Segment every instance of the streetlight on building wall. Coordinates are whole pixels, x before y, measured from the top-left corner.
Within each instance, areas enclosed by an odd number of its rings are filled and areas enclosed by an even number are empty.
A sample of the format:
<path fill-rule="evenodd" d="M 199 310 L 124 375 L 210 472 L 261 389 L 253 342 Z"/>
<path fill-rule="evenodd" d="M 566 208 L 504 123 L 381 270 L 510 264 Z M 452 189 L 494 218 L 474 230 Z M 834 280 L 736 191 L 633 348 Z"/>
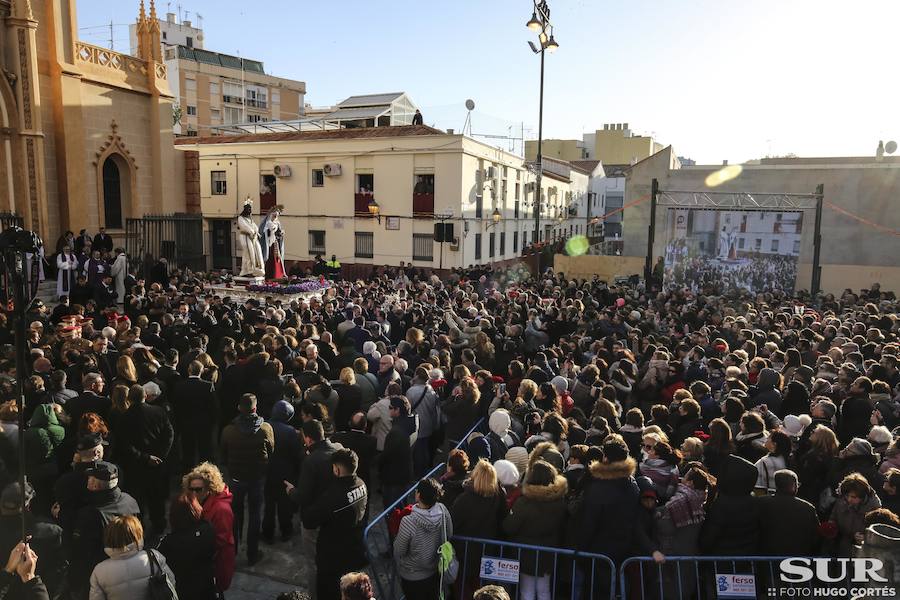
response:
<path fill-rule="evenodd" d="M 373 197 L 368 203 L 367 206 L 369 213 L 374 217 L 376 217 L 379 224 L 381 223 L 380 211 L 380 207 Z"/>
<path fill-rule="evenodd" d="M 537 243 L 540 229 L 540 210 L 542 199 L 541 187 L 542 179 L 542 130 L 544 79 L 544 61 L 545 51 L 553 52 L 559 47 L 553 36 L 553 26 L 550 20 L 550 11 L 546 0 L 534 0 L 534 9 L 531 18 L 526 24 L 528 29 L 538 33 L 538 39 L 539 45 L 535 45 L 532 41 L 527 41 L 533 52 L 540 55 L 540 84 L 539 107 L 539 121 L 536 160 L 537 174 L 536 179 L 534 208 L 535 226 L 532 243 Z"/>

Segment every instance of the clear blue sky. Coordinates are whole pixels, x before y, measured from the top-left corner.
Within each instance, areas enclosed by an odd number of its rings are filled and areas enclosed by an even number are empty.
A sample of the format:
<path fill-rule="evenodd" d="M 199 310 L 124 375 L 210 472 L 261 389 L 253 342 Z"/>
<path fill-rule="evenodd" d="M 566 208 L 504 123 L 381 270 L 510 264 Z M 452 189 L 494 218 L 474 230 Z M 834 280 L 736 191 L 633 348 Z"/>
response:
<path fill-rule="evenodd" d="M 708 164 L 789 153 L 808 156 L 872 155 L 879 139 L 900 139 L 900 81 L 898 77 L 900 1 L 872 0 L 854 3 L 835 0 L 755 0 L 748 2 L 641 0 L 618 2 L 595 0 L 549 0 L 560 50 L 546 58 L 544 138 L 576 138 L 609 122 L 628 122 L 637 133 L 652 133 L 662 143 L 673 144 L 678 153 Z M 181 7 L 192 21 L 202 14 L 206 48 L 264 61 L 268 73 L 307 82 L 307 102 L 324 106 L 355 94 L 405 90 L 422 109 L 427 123 L 460 129 L 465 119 L 464 99 L 475 99 L 474 132 L 504 134 L 524 123 L 526 138 L 537 136 L 538 59 L 525 44 L 534 35 L 524 27 L 533 7 L 528 0 L 394 0 L 390 2 L 283 0 L 181 0 Z M 92 27 L 113 21 L 116 50 L 128 48 L 127 24 L 137 16 L 138 0 L 80 0 L 78 14 L 81 40 L 108 46 L 110 32 Z M 156 9 L 163 17 L 168 5 L 162 1 Z"/>

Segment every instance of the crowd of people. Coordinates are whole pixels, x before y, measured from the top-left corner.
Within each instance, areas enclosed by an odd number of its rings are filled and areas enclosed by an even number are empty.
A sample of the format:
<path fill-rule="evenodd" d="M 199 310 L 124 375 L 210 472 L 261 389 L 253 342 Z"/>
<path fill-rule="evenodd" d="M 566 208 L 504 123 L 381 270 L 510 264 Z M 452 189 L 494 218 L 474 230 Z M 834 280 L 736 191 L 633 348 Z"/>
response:
<path fill-rule="evenodd" d="M 629 556 L 647 556 L 664 565 L 667 556 L 734 555 L 850 556 L 898 537 L 900 501 L 900 350 L 897 297 L 878 289 L 822 296 L 656 289 L 567 278 L 550 270 L 535 278 L 525 267 L 457 269 L 448 275 L 385 267 L 365 281 L 338 281 L 311 300 L 250 299 L 240 302 L 204 288 L 215 276 L 175 270 L 152 281 L 128 280 L 119 304 L 68 300 L 52 310 L 37 304 L 29 312 L 27 372 L 16 372 L 11 321 L 0 313 L 0 484 L 2 491 L 0 550 L 11 557 L 0 579 L 0 598 L 138 599 L 164 597 L 152 586 L 169 587 L 182 598 L 220 598 L 229 588 L 242 546 L 250 566 L 263 561 L 266 544 L 297 538 L 314 566 L 307 589 L 318 600 L 373 598 L 363 529 L 379 508 L 396 506 L 390 527 L 394 558 L 406 599 L 437 599 L 451 577 L 447 568 L 454 535 L 602 554 L 618 565 Z M 519 598 L 549 598 L 558 587 L 551 554 L 522 553 Z M 477 570 L 456 546 L 469 574 L 453 583 L 454 597 L 500 599 L 508 592 L 497 586 L 478 591 Z M 24 430 L 18 429 L 15 378 L 25 381 Z M 586 592 L 593 580 L 577 567 L 571 588 Z M 24 440 L 25 489 L 18 484 L 20 437 Z M 441 462 L 448 465 L 439 478 L 424 477 Z"/>
<path fill-rule="evenodd" d="M 692 252 L 685 239 L 671 241 L 666 250 L 665 279 L 666 284 L 676 289 L 688 288 L 695 293 L 709 286 L 714 286 L 721 290 L 783 290 L 789 293 L 794 290 L 797 273 L 798 256 L 773 253 L 743 252 L 736 259 L 725 259 Z"/>

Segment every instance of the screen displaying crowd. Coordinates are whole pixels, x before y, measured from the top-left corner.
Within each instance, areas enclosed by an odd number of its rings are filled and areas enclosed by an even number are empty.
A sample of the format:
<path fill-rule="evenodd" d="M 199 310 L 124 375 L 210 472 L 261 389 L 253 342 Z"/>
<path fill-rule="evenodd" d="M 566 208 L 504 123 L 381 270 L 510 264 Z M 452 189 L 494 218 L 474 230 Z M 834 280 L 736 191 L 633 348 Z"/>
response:
<path fill-rule="evenodd" d="M 675 288 L 687 287 L 694 292 L 710 284 L 723 291 L 740 290 L 755 292 L 778 290 L 792 293 L 795 286 L 802 231 L 802 212 L 704 210 L 698 209 L 668 209 L 666 225 L 667 237 L 664 280 L 667 286 Z"/>
<path fill-rule="evenodd" d="M 11 321 L 0 313 L 0 550 L 10 561 L 0 577 L 0 598 L 156 598 L 168 581 L 181 599 L 226 598 L 237 565 L 260 563 L 268 544 L 295 539 L 313 566 L 307 591 L 319 600 L 373 598 L 362 529 L 384 507 L 397 506 L 390 528 L 393 556 L 406 598 L 438 599 L 443 580 L 437 551 L 447 537 L 466 536 L 601 554 L 618 564 L 634 555 L 665 563 L 666 556 L 853 556 L 896 551 L 900 533 L 900 351 L 897 297 L 878 288 L 812 297 L 788 292 L 774 274 L 789 272 L 788 259 L 692 257 L 688 237 L 663 290 L 571 278 L 550 271 L 534 277 L 526 268 L 475 267 L 441 275 L 412 268 L 374 268 L 365 280 L 336 282 L 311 301 L 235 300 L 205 290 L 216 274 L 196 274 L 159 264 L 148 280 L 126 276 L 123 296 L 101 303 L 87 293 L 52 308 L 38 304 L 28 311 L 28 368 L 16 372 Z M 565 597 L 602 584 L 573 564 L 574 580 L 561 582 L 552 562 L 524 553 L 519 584 L 507 591 L 522 598 Z M 479 584 L 471 569 L 448 590 L 456 598 L 471 598 Z M 25 381 L 25 430 L 18 429 L 15 379 Z M 19 437 L 24 437 L 26 490 L 17 486 Z M 696 261 L 718 262 L 723 272 L 712 282 Z M 665 595 L 672 598 L 680 576 L 663 569 Z M 420 479 L 445 460 L 448 467 L 438 479 Z M 495 586 L 478 597 L 501 599 L 506 592 Z M 29 545 L 21 545 L 22 497 Z M 721 294 L 723 275 L 736 283 Z M 659 586 L 655 569 L 644 583 Z M 414 487 L 415 502 L 403 498 Z"/>

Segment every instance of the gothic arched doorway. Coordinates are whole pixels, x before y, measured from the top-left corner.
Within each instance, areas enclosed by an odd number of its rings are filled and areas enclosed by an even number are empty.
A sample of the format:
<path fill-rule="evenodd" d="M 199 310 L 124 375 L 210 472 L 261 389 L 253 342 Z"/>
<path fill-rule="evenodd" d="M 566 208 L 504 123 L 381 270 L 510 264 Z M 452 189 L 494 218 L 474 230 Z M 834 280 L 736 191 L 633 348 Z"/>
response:
<path fill-rule="evenodd" d="M 103 198 L 104 224 L 106 228 L 113 229 L 120 229 L 123 227 L 122 210 L 122 179 L 120 170 L 115 158 L 111 155 L 104 161 L 102 169 L 103 191 Z"/>

